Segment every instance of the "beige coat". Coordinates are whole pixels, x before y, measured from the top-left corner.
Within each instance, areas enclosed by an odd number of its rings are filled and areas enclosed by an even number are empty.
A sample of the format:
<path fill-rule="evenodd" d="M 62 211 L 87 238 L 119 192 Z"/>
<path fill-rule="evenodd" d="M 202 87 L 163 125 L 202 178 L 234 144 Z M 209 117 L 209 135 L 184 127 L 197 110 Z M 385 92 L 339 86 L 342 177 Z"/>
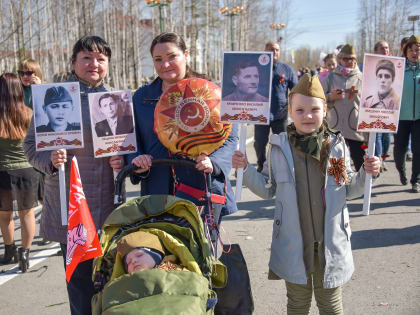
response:
<path fill-rule="evenodd" d="M 103 92 L 111 90 L 108 86 L 102 85 L 95 88 L 90 88 L 80 81 L 84 149 L 67 149 L 66 180 L 67 202 L 68 198 L 71 159 L 76 156 L 82 183 L 88 205 L 97 230 L 101 228 L 105 220 L 114 208 L 113 199 L 114 190 L 113 171 L 109 164 L 109 158 L 94 158 L 90 116 L 88 102 L 88 93 Z M 40 235 L 47 240 L 56 241 L 62 243 L 67 243 L 67 226 L 61 226 L 61 219 L 60 201 L 59 190 L 59 178 L 57 170 L 54 168 L 50 159 L 51 151 L 41 151 L 37 152 L 35 149 L 35 142 L 34 125 L 32 121 L 23 145 L 25 153 L 30 163 L 36 168 L 46 174 L 45 178 L 44 197 L 40 228 Z M 76 81 L 74 78 L 69 81 Z"/>
<path fill-rule="evenodd" d="M 275 206 L 270 259 L 269 266 L 270 270 L 279 277 L 293 283 L 300 284 L 307 284 L 307 275 L 304 262 L 303 240 L 297 200 L 295 167 L 292 152 L 286 132 L 278 134 L 273 134 L 270 139 L 271 150 L 267 156 L 267 160 L 262 175 L 250 164 L 244 172 L 243 183 L 253 192 L 262 198 L 267 199 L 275 197 Z M 331 134 L 331 150 L 327 170 L 331 165 L 331 158 L 344 158 L 346 167 L 347 181 L 345 185 L 339 186 L 333 177 L 326 172 L 324 185 L 325 195 L 325 207 L 324 248 L 326 264 L 323 281 L 324 288 L 335 288 L 342 285 L 351 279 L 354 268 L 350 241 L 351 233 L 349 214 L 346 201 L 363 195 L 365 175 L 363 166 L 356 174 L 350 166 L 350 157 L 344 141 L 341 136 Z M 267 185 L 266 173 L 271 169 L 271 185 Z"/>
<path fill-rule="evenodd" d="M 330 128 L 340 131 L 345 139 L 349 139 L 359 141 L 365 141 L 365 138 L 363 134 L 357 131 L 357 124 L 359 109 L 362 84 L 362 74 L 357 66 L 346 77 L 337 69 L 336 69 L 328 75 L 326 79 L 321 82 L 327 99 L 329 94 L 336 89 L 346 90 L 344 99 L 328 102 L 327 119 Z M 353 86 L 353 91 L 357 90 L 357 93 L 349 93 Z"/>

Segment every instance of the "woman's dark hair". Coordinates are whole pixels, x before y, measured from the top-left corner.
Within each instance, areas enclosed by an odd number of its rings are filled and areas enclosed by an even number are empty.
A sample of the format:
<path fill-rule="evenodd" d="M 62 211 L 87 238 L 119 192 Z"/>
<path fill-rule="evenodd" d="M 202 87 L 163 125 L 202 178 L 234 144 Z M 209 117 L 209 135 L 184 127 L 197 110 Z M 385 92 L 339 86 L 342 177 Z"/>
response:
<path fill-rule="evenodd" d="M 75 61 L 78 53 L 85 50 L 92 52 L 93 51 L 97 51 L 108 57 L 109 62 L 111 59 L 111 49 L 109 45 L 105 40 L 98 36 L 96 36 L 89 35 L 81 38 L 77 41 L 73 47 L 72 57 L 71 58 L 73 63 Z"/>
<path fill-rule="evenodd" d="M 155 46 L 160 43 L 171 43 L 175 44 L 184 54 L 187 50 L 187 48 L 185 42 L 181 36 L 175 33 L 161 33 L 153 39 L 150 49 L 150 52 L 153 57 L 153 51 Z"/>
<path fill-rule="evenodd" d="M 14 73 L 5 73 L 0 76 L 0 137 L 3 138 L 16 140 L 24 138 L 29 127 L 32 114 L 32 110 L 24 105 L 24 91 L 20 80 Z"/>
<path fill-rule="evenodd" d="M 403 57 L 408 58 L 407 56 L 407 52 L 409 48 L 410 50 L 412 46 L 418 45 L 418 43 L 414 42 L 409 43 L 408 40 L 403 49 Z"/>
<path fill-rule="evenodd" d="M 155 37 L 152 42 L 150 49 L 150 52 L 153 58 L 153 52 L 154 48 L 157 44 L 164 43 L 173 43 L 177 47 L 184 53 L 188 50 L 187 49 L 184 39 L 179 35 L 175 33 L 171 33 L 167 32 L 166 33 L 162 33 Z M 186 71 L 185 78 L 197 77 L 209 80 L 208 79 L 206 75 L 198 73 L 190 69 L 190 68 L 187 64 L 186 69 Z"/>

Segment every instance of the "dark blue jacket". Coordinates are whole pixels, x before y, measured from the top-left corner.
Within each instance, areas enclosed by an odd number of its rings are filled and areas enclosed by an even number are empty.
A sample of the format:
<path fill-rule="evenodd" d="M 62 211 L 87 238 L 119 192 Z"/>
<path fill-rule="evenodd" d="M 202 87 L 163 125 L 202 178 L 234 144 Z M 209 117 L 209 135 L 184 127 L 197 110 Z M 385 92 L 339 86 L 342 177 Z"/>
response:
<path fill-rule="evenodd" d="M 137 153 L 128 155 L 127 162 L 130 163 L 137 156 L 143 154 L 149 154 L 155 159 L 169 158 L 168 149 L 162 145 L 153 129 L 154 125 L 154 111 L 157 103 L 162 93 L 162 80 L 158 78 L 150 84 L 142 87 L 137 90 L 133 97 L 135 124 L 138 148 Z M 212 175 L 212 192 L 221 195 L 226 195 L 227 199 L 226 205 L 222 209 L 222 215 L 230 214 L 237 211 L 237 209 L 229 179 L 229 175 L 231 168 L 231 158 L 237 145 L 238 137 L 237 125 L 234 125 L 231 133 L 224 145 L 210 155 L 209 155 L 215 170 Z M 159 166 L 151 168 L 149 175 L 142 180 L 141 189 L 141 195 L 161 194 L 172 195 L 174 190 L 172 173 L 170 167 Z M 195 170 L 191 170 L 175 167 L 175 172 L 180 182 L 194 187 L 198 189 L 204 190 L 205 186 L 204 176 Z M 199 204 L 196 199 L 177 192 L 178 196 L 192 201 L 197 204 Z M 132 183 L 137 185 L 141 179 L 137 176 L 131 176 Z M 225 180 L 227 184 L 227 194 L 224 193 L 225 185 Z"/>
<path fill-rule="evenodd" d="M 288 65 L 280 62 L 276 62 L 273 66 L 272 92 L 271 95 L 271 104 L 270 111 L 272 115 L 271 120 L 276 120 L 283 119 L 287 118 L 288 92 L 290 88 L 290 90 L 297 84 L 298 80 L 292 68 Z"/>

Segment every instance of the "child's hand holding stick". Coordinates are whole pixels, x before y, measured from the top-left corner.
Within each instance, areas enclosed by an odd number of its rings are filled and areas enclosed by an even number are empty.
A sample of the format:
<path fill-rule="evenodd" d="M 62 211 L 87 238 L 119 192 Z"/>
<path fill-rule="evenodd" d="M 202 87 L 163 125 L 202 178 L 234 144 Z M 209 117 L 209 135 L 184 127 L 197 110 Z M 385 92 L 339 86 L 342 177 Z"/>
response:
<path fill-rule="evenodd" d="M 246 154 L 239 151 L 235 151 L 233 156 L 232 157 L 232 167 L 236 169 L 241 168 L 245 169 L 247 167 L 248 163 L 247 159 Z"/>
<path fill-rule="evenodd" d="M 380 170 L 380 161 L 378 157 L 376 156 L 368 157 L 370 156 L 366 155 L 364 157 L 364 167 L 365 171 L 367 174 L 371 174 L 374 178 L 375 177 L 379 174 Z"/>

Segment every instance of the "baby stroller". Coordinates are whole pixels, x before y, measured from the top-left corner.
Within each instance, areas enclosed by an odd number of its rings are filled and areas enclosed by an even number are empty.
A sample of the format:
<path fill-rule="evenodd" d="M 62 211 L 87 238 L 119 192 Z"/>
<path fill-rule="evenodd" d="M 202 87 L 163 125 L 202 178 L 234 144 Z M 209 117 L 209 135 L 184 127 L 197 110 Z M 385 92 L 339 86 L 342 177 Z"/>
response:
<path fill-rule="evenodd" d="M 208 237 L 212 232 L 208 226 L 204 226 L 202 218 L 210 214 L 211 209 L 204 207 L 200 213 L 196 205 L 190 201 L 168 195 L 152 195 L 137 198 L 122 204 L 109 215 L 102 228 L 100 240 L 104 256 L 96 258 L 94 265 L 93 279 L 97 292 L 92 301 L 92 314 L 189 314 L 193 315 L 214 313 L 214 305 L 217 300 L 214 288 L 221 288 L 226 285 L 227 277 L 226 267 L 216 259 L 211 250 L 211 242 Z M 144 231 L 158 236 L 168 254 L 175 255 L 185 270 L 169 270 L 151 269 L 129 274 L 125 273 L 123 261 L 117 252 L 117 242 L 126 235 L 138 231 Z M 116 181 L 116 202 L 121 204 L 121 184 L 134 168 L 131 164 L 121 171 Z M 194 168 L 195 163 L 187 160 L 154 161 L 152 166 L 161 165 L 165 163 L 175 163 Z"/>

